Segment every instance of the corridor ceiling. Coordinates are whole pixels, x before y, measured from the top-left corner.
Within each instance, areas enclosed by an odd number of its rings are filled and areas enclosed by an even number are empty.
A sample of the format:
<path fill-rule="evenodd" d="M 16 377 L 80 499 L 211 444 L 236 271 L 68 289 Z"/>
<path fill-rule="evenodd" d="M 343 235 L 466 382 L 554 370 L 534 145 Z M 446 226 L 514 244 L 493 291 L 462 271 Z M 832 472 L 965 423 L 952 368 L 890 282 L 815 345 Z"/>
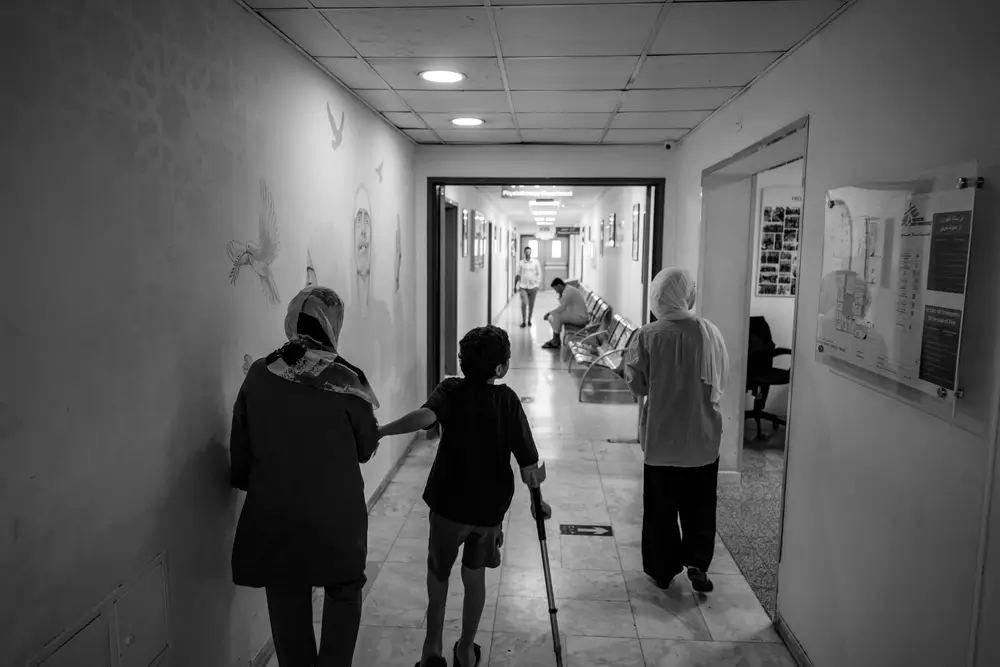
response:
<path fill-rule="evenodd" d="M 399 129 L 419 144 L 658 144 L 678 140 L 839 11 L 844 0 L 684 0 L 645 2 L 606 0 L 244 0 L 248 6 Z M 430 70 L 454 70 L 467 76 L 461 83 L 443 85 L 425 82 L 418 74 Z M 456 127 L 451 120 L 471 116 L 485 121 L 480 127 Z"/>

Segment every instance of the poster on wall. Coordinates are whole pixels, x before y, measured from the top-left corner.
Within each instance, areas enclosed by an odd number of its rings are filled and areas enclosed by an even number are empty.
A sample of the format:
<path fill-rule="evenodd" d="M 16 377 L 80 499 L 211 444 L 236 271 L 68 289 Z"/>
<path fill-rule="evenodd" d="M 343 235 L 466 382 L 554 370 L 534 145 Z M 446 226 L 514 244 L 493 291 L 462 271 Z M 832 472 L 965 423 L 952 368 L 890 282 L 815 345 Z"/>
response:
<path fill-rule="evenodd" d="M 798 281 L 800 232 L 803 195 L 800 187 L 770 187 L 762 190 L 758 220 L 759 236 L 759 254 L 755 279 L 755 294 L 762 297 L 793 297 L 797 294 Z"/>
<path fill-rule="evenodd" d="M 462 256 L 466 258 L 469 254 L 470 232 L 469 225 L 470 227 L 469 212 L 466 208 L 462 212 L 462 234 L 461 238 L 462 244 Z"/>
<path fill-rule="evenodd" d="M 607 227 L 607 231 L 605 237 L 606 245 L 609 247 L 615 247 L 617 239 L 617 216 L 613 212 L 609 217 Z"/>
<path fill-rule="evenodd" d="M 898 189 L 847 187 L 829 191 L 827 198 L 824 253 L 817 333 L 817 358 L 826 363 L 836 359 L 942 399 L 954 397 L 957 381 L 973 223 L 975 188 L 945 189 L 920 193 L 901 185 Z"/>
<path fill-rule="evenodd" d="M 640 249 L 640 204 L 636 203 L 633 207 L 632 214 L 632 259 L 635 261 L 639 261 Z"/>
<path fill-rule="evenodd" d="M 473 231 L 473 253 L 472 270 L 485 267 L 486 256 L 488 245 L 485 216 L 477 211 L 472 211 Z"/>
<path fill-rule="evenodd" d="M 600 224 L 600 234 L 599 243 L 600 255 L 603 256 L 604 254 L 604 249 L 606 241 L 606 224 L 604 219 L 601 219 Z"/>
<path fill-rule="evenodd" d="M 499 228 L 491 223 L 490 224 L 493 230 L 492 237 L 492 252 L 494 256 L 499 255 L 500 253 L 500 245 Z"/>

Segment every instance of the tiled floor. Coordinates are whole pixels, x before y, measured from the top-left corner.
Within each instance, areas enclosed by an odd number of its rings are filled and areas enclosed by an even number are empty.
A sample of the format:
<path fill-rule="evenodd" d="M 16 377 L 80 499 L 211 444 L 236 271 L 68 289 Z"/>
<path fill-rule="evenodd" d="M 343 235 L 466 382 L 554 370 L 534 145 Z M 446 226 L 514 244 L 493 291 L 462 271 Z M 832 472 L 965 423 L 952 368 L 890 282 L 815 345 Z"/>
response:
<path fill-rule="evenodd" d="M 792 667 L 794 663 L 775 633 L 770 620 L 720 539 L 711 571 L 717 590 L 707 597 L 696 595 L 682 575 L 667 592 L 657 589 L 641 571 L 640 542 L 642 479 L 641 453 L 636 445 L 607 442 L 634 436 L 637 415 L 634 405 L 578 404 L 575 383 L 555 354 L 537 348 L 549 332 L 539 316 L 532 329 L 520 330 L 512 308 L 506 325 L 513 342 L 513 362 L 506 382 L 523 397 L 534 399 L 524 405 L 549 476 L 542 489 L 555 514 L 548 524 L 549 548 L 566 667 L 610 665 L 617 667 Z M 369 584 L 354 665 L 358 667 L 412 667 L 419 658 L 425 619 L 425 566 L 428 510 L 419 498 L 435 452 L 435 443 L 425 442 L 415 447 L 372 510 L 369 535 Z M 478 642 L 484 648 L 482 667 L 551 666 L 555 664 L 547 614 L 539 545 L 530 516 L 527 490 L 519 484 L 506 526 L 502 568 L 488 572 L 487 605 Z M 456 567 L 449 595 L 445 646 L 449 648 L 459 635 L 462 590 Z M 611 524 L 613 537 L 559 536 L 559 524 Z M 541 294 L 537 308 L 542 313 L 554 303 L 552 294 Z"/>

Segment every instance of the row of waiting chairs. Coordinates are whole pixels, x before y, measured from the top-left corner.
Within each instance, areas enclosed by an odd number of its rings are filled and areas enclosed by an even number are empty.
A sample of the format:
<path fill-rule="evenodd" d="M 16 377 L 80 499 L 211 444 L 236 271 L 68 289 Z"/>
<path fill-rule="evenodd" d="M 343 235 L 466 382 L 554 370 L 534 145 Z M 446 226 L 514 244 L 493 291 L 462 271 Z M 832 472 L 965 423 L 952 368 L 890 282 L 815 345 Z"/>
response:
<path fill-rule="evenodd" d="M 620 315 L 614 314 L 610 305 L 585 284 L 579 283 L 578 287 L 584 292 L 588 309 L 589 321 L 584 327 L 565 326 L 562 333 L 564 358 L 568 358 L 568 372 L 583 369 L 579 384 L 578 400 L 583 402 L 586 393 L 602 390 L 617 392 L 629 392 L 624 383 L 624 361 L 625 353 L 639 327 Z"/>

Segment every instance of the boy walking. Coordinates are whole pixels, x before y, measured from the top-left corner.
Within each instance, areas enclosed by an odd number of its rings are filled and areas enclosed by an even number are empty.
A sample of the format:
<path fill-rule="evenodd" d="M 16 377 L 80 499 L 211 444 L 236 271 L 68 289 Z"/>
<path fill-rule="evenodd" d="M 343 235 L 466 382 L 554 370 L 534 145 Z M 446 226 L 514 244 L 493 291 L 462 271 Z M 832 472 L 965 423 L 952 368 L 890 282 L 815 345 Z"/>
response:
<path fill-rule="evenodd" d="M 439 384 L 424 406 L 378 429 L 379 437 L 415 432 L 441 423 L 443 436 L 422 498 L 431 509 L 427 585 L 428 590 L 427 633 L 418 667 L 446 667 L 442 637 L 450 574 L 461 546 L 464 595 L 461 638 L 453 648 L 453 667 L 477 667 L 481 661 L 481 647 L 474 642 L 485 603 L 486 589 L 485 568 L 499 568 L 503 521 L 514 495 L 514 477 L 509 463 L 512 453 L 520 468 L 523 482 L 537 488 L 546 477 L 519 396 L 507 386 L 494 384 L 509 371 L 510 343 L 507 332 L 492 325 L 471 330 L 461 339 L 459 357 L 463 378 L 448 378 Z M 544 518 L 549 518 L 552 510 L 543 502 Z"/>

